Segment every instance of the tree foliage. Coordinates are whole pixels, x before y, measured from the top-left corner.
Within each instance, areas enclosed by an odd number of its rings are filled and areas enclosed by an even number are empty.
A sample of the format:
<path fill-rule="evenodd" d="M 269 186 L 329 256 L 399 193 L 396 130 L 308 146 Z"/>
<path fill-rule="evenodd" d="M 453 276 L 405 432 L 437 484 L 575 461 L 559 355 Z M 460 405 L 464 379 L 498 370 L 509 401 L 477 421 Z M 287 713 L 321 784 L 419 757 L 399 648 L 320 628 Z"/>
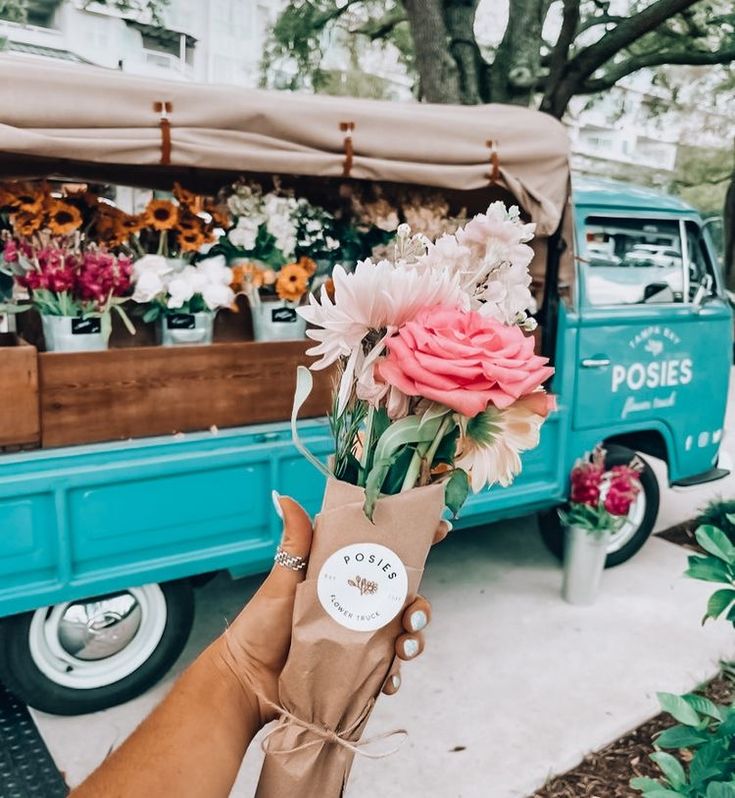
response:
<path fill-rule="evenodd" d="M 342 32 L 396 47 L 416 80 L 416 94 L 427 101 L 453 103 L 506 102 L 525 104 L 540 96 L 540 108 L 561 118 L 573 96 L 604 91 L 639 69 L 671 64 L 725 64 L 735 61 L 735 11 L 727 0 L 632 0 L 625 15 L 612 13 L 610 0 L 514 0 L 508 3 L 508 18 L 502 40 L 491 48 L 481 46 L 476 36 L 476 18 L 480 0 L 296 0 L 287 6 L 275 25 L 267 63 L 290 58 L 295 65 L 293 83 L 308 81 L 318 90 L 319 72 L 326 47 Z"/>

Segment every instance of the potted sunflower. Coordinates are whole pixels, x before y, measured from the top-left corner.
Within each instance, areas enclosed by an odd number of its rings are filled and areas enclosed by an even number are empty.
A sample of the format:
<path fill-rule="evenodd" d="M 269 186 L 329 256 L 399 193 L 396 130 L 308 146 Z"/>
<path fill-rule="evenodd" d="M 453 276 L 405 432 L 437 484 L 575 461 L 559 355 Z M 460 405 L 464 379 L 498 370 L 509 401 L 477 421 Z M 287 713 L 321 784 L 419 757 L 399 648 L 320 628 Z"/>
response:
<path fill-rule="evenodd" d="M 79 195 L 53 195 L 46 185 L 35 187 L 29 184 L 4 184 L 0 189 L 0 207 L 7 215 L 9 226 L 2 234 L 2 270 L 13 277 L 18 294 L 27 297 L 27 303 L 7 302 L 3 308 L 10 312 L 19 312 L 34 306 L 40 313 L 47 351 L 95 351 L 107 348 L 111 329 L 111 312 L 116 310 L 132 335 L 135 331 L 123 308 L 131 288 L 132 260 L 126 256 L 117 254 L 89 239 L 86 232 L 94 222 L 95 210 Z"/>

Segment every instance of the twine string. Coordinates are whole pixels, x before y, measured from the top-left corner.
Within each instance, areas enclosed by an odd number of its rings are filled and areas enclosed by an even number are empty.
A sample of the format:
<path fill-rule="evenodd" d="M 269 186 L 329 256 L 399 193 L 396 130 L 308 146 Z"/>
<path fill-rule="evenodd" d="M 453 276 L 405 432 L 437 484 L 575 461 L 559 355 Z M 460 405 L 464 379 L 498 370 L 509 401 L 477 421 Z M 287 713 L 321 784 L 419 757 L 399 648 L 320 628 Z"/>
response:
<path fill-rule="evenodd" d="M 343 730 L 336 731 L 325 726 L 303 720 L 279 705 L 260 695 L 260 700 L 279 715 L 279 723 L 266 734 L 261 743 L 261 747 L 265 754 L 278 755 L 290 754 L 326 743 L 340 746 L 354 754 L 371 759 L 381 759 L 390 756 L 398 751 L 408 734 L 406 729 L 398 729 L 381 733 L 365 740 L 352 741 L 348 738 L 357 730 L 372 710 L 375 700 L 371 700 L 355 722 Z M 273 748 L 274 737 L 285 730 L 289 726 L 296 726 L 312 735 L 314 738 L 298 745 L 284 748 Z M 372 744 L 381 740 L 389 739 L 395 736 L 401 736 L 401 742 L 389 751 L 373 752 L 365 749 Z"/>

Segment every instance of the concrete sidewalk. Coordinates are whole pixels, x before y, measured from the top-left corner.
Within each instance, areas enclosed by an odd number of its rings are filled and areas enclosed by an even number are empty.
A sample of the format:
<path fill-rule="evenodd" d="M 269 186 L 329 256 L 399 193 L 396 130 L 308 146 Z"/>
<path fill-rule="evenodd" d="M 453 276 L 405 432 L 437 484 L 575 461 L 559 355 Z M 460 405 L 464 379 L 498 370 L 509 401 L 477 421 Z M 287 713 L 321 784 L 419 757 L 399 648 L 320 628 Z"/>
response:
<path fill-rule="evenodd" d="M 586 752 L 602 746 L 657 712 L 656 691 L 684 692 L 715 673 L 719 659 L 735 656 L 735 635 L 727 623 L 699 625 L 712 586 L 682 578 L 687 552 L 672 544 L 653 537 L 631 562 L 605 573 L 602 594 L 594 608 L 574 608 L 560 600 L 561 568 L 541 544 L 533 517 L 484 528 L 457 532 L 432 552 L 422 590 L 434 604 L 434 620 L 428 631 L 427 652 L 416 662 L 403 667 L 403 686 L 396 697 L 380 699 L 366 734 L 404 727 L 411 733 L 400 752 L 381 761 L 357 760 L 348 795 L 355 798 L 524 798 L 548 778 L 575 765 Z M 59 767 L 75 785 L 102 760 L 111 747 L 119 744 L 165 693 L 174 679 L 172 673 L 165 682 L 134 701 L 101 713 L 71 719 L 34 714 Z M 257 578 L 234 583 L 222 575 L 199 592 L 194 634 L 176 670 L 180 670 L 218 633 L 258 586 Z M 735 476 L 711 485 L 685 491 L 663 490 L 658 529 L 691 517 L 707 498 L 718 495 L 735 498 Z M 259 749 L 252 745 L 233 793 L 236 798 L 251 797 L 258 774 Z M 732 452 L 733 440 L 726 440 L 724 447 Z"/>

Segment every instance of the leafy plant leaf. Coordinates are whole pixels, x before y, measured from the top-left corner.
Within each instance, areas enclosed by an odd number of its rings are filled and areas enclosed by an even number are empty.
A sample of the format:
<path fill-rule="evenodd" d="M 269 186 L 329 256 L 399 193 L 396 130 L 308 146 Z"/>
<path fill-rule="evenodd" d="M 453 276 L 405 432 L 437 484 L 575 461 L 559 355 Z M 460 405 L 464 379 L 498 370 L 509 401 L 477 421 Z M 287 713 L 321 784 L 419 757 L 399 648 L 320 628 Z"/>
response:
<path fill-rule="evenodd" d="M 711 782 L 707 787 L 705 798 L 735 798 L 735 784 L 731 783 L 715 782 Z"/>
<path fill-rule="evenodd" d="M 706 784 L 707 780 L 714 778 L 721 778 L 726 772 L 727 764 L 721 760 L 725 752 L 722 741 L 712 740 L 697 750 L 689 766 L 689 773 L 690 781 L 693 786 Z"/>
<path fill-rule="evenodd" d="M 681 697 L 699 713 L 710 717 L 720 721 L 724 720 L 722 710 L 709 699 L 704 696 L 696 694 L 688 694 Z"/>
<path fill-rule="evenodd" d="M 630 780 L 630 785 L 632 788 L 640 790 L 647 793 L 650 790 L 659 790 L 663 787 L 660 782 L 648 777 L 637 777 Z"/>
<path fill-rule="evenodd" d="M 678 722 L 688 726 L 698 727 L 701 722 L 699 715 L 681 696 L 670 693 L 660 692 L 657 695 L 662 710 L 673 716 Z"/>
<path fill-rule="evenodd" d="M 716 527 L 711 525 L 702 525 L 696 530 L 695 535 L 697 541 L 702 548 L 706 551 L 729 565 L 735 564 L 735 548 L 725 533 Z"/>
<path fill-rule="evenodd" d="M 671 786 L 675 788 L 679 788 L 687 783 L 687 778 L 683 767 L 679 761 L 673 755 L 663 751 L 658 751 L 650 755 L 650 759 L 656 763 Z"/>
<path fill-rule="evenodd" d="M 717 619 L 730 605 L 735 599 L 735 590 L 731 589 L 721 589 L 712 594 L 708 601 L 706 612 L 702 620 L 703 625 L 708 618 Z"/>
<path fill-rule="evenodd" d="M 685 575 L 699 580 L 722 583 L 731 583 L 730 574 L 727 565 L 715 557 L 689 556 L 688 561 L 689 566 Z"/>
<path fill-rule="evenodd" d="M 658 747 L 674 749 L 691 748 L 698 746 L 707 741 L 709 736 L 704 732 L 698 731 L 688 726 L 682 725 L 678 725 L 669 728 L 660 733 L 655 739 L 655 743 Z"/>
<path fill-rule="evenodd" d="M 447 481 L 445 491 L 445 503 L 455 519 L 467 498 L 469 493 L 469 479 L 467 473 L 462 469 L 453 469 L 450 479 Z"/>

